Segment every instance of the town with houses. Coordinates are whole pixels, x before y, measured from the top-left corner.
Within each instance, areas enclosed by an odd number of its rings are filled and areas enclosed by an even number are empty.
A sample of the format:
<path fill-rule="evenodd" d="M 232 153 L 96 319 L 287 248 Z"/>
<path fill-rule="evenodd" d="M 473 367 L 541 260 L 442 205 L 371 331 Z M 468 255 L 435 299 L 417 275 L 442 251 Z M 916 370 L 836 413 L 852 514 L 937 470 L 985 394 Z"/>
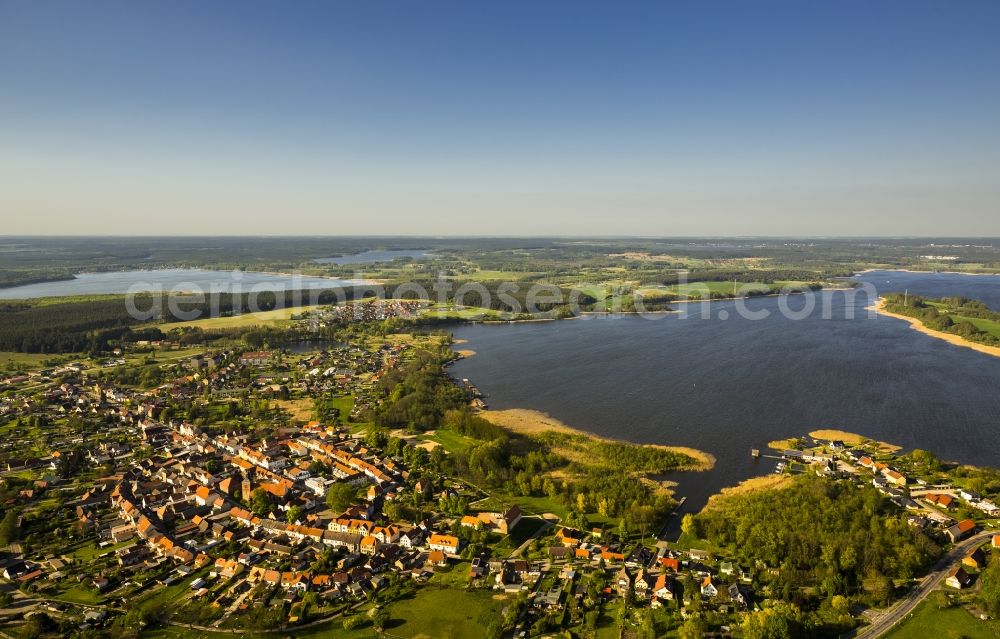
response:
<path fill-rule="evenodd" d="M 208 349 L 157 365 L 151 389 L 130 381 L 115 384 L 116 372 L 136 365 L 125 350 L 93 363 L 71 362 L 5 378 L 1 412 L 7 421 L 6 436 L 0 443 L 6 511 L 2 565 L 8 619 L 43 615 L 79 633 L 162 626 L 190 633 L 250 632 L 281 628 L 337 628 L 331 636 L 384 630 L 386 617 L 399 612 L 393 601 L 444 592 L 472 594 L 490 617 L 474 621 L 488 636 L 543 636 L 560 628 L 573 628 L 577 637 L 640 636 L 644 615 L 670 614 L 683 621 L 692 610 L 709 610 L 736 625 L 741 613 L 759 609 L 758 575 L 777 568 L 739 564 L 712 551 L 654 536 L 624 535 L 610 526 L 574 528 L 552 513 L 531 512 L 441 470 L 445 447 L 428 440 L 372 437 L 362 415 L 377 402 L 377 380 L 411 356 L 418 339 L 319 345 L 300 353 L 279 349 Z M 926 479 L 874 442 L 855 446 L 812 438 L 780 452 L 779 471 L 845 478 L 873 486 L 907 514 L 907 522 L 953 545 L 975 540 L 943 582 L 957 592 L 970 587 L 1000 544 L 1000 535 L 987 534 L 1000 511 L 994 502 L 969 489 Z M 266 424 L 265 428 L 217 428 L 207 410 Z M 159 341 L 131 346 L 169 354 L 180 345 Z M 309 418 L 278 408 L 310 406 Z"/>

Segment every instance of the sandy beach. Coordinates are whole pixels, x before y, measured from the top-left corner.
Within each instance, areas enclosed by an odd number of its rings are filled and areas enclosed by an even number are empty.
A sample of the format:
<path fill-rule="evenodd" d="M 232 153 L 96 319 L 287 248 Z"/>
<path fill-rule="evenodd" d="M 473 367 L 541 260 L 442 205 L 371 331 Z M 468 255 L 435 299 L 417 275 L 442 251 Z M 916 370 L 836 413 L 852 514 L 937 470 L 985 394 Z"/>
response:
<path fill-rule="evenodd" d="M 597 440 L 612 442 L 623 442 L 625 441 L 600 436 L 574 428 L 543 412 L 527 409 L 507 409 L 505 410 L 489 410 L 481 411 L 481 415 L 489 421 L 515 432 L 529 435 L 552 431 L 584 436 Z M 697 466 L 686 470 L 710 470 L 715 464 L 716 460 L 711 454 L 692 448 L 681 446 L 673 446 L 654 444 L 641 444 L 688 455 L 697 461 Z"/>
<path fill-rule="evenodd" d="M 909 323 L 913 329 L 930 336 L 947 342 L 954 345 L 971 349 L 979 352 L 997 357 L 1000 357 L 1000 347 L 990 346 L 969 341 L 959 336 L 930 329 L 925 326 L 919 319 L 891 312 L 884 309 L 884 301 L 881 297 L 874 305 L 867 308 L 866 310 L 873 310 L 880 314 L 898 319 L 903 320 Z"/>

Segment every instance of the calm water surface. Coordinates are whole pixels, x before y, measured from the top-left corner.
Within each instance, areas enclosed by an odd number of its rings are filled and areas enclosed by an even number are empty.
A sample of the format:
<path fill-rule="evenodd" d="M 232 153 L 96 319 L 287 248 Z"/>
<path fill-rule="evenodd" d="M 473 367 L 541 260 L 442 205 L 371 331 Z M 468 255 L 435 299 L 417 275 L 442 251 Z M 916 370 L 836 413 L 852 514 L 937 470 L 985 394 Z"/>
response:
<path fill-rule="evenodd" d="M 955 295 L 982 300 L 992 309 L 1000 310 L 1000 275 L 963 275 L 951 273 L 917 273 L 901 271 L 873 271 L 856 276 L 852 279 L 872 283 L 881 293 L 892 292 L 902 292 L 907 290 L 911 293 L 933 298 L 938 298 Z"/>
<path fill-rule="evenodd" d="M 141 270 L 79 274 L 72 280 L 40 283 L 0 289 L 0 299 L 25 299 L 41 297 L 98 294 L 125 294 L 134 285 L 140 285 L 141 290 L 148 290 L 168 292 L 178 286 L 177 290 L 200 290 L 206 293 L 213 291 L 235 291 L 237 286 L 242 292 L 296 290 L 330 288 L 353 284 L 359 281 L 332 278 L 297 276 L 257 272 L 238 272 L 189 269 L 163 269 L 159 270 Z"/>
<path fill-rule="evenodd" d="M 827 427 L 857 432 L 902 445 L 933 450 L 945 459 L 1000 467 L 1000 358 L 955 346 L 910 329 L 906 322 L 882 316 L 869 318 L 867 296 L 825 291 L 817 297 L 817 309 L 802 320 L 789 319 L 779 314 L 779 303 L 802 309 L 802 298 L 765 298 L 747 301 L 747 310 L 771 312 L 767 319 L 756 321 L 740 318 L 735 302 L 686 305 L 686 315 L 664 315 L 655 320 L 632 317 L 597 317 L 557 322 L 461 327 L 454 334 L 477 354 L 453 365 L 452 374 L 472 380 L 486 395 L 491 408 L 526 408 L 544 411 L 569 424 L 594 433 L 635 442 L 686 445 L 713 453 L 718 461 L 716 469 L 707 473 L 677 473 L 678 493 L 689 498 L 685 509 L 697 510 L 717 489 L 774 469 L 774 460 L 750 458 L 750 448 L 765 448 L 769 441 Z M 1000 277 L 949 276 L 872 273 L 861 276 L 884 293 L 905 285 L 912 293 L 930 295 L 967 295 L 1000 302 Z M 824 319 L 823 305 L 833 319 Z"/>
<path fill-rule="evenodd" d="M 373 250 L 351 255 L 336 257 L 320 258 L 313 261 L 317 263 L 342 265 L 351 264 L 367 264 L 381 262 L 388 262 L 400 258 L 422 259 L 434 256 L 430 253 L 419 250 L 382 250 L 384 251 Z"/>

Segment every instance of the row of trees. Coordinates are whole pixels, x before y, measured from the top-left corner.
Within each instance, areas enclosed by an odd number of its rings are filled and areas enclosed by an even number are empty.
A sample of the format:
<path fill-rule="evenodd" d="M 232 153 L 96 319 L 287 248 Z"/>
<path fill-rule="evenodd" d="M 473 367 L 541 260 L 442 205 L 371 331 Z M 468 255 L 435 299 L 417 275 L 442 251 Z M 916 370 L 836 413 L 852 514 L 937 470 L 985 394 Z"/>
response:
<path fill-rule="evenodd" d="M 811 282 L 827 278 L 852 275 L 851 269 L 835 269 L 811 270 L 787 268 L 775 268 L 773 269 L 696 269 L 685 272 L 671 273 L 660 277 L 656 283 L 667 285 L 673 285 L 682 282 L 707 282 L 734 281 L 742 283 L 772 283 L 776 281 L 800 281 Z"/>

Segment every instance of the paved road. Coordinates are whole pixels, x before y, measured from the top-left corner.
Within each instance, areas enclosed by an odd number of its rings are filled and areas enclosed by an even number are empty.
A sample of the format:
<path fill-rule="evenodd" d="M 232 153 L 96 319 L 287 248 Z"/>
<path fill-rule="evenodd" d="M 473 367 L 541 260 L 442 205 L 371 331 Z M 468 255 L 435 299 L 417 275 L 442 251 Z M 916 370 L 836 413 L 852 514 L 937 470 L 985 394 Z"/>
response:
<path fill-rule="evenodd" d="M 928 596 L 942 584 L 950 568 L 973 548 L 992 536 L 997 531 L 984 531 L 958 544 L 938 562 L 933 571 L 923 579 L 919 586 L 901 600 L 885 611 L 881 612 L 873 618 L 872 623 L 849 636 L 855 639 L 874 639 L 887 632 L 908 615 Z"/>

